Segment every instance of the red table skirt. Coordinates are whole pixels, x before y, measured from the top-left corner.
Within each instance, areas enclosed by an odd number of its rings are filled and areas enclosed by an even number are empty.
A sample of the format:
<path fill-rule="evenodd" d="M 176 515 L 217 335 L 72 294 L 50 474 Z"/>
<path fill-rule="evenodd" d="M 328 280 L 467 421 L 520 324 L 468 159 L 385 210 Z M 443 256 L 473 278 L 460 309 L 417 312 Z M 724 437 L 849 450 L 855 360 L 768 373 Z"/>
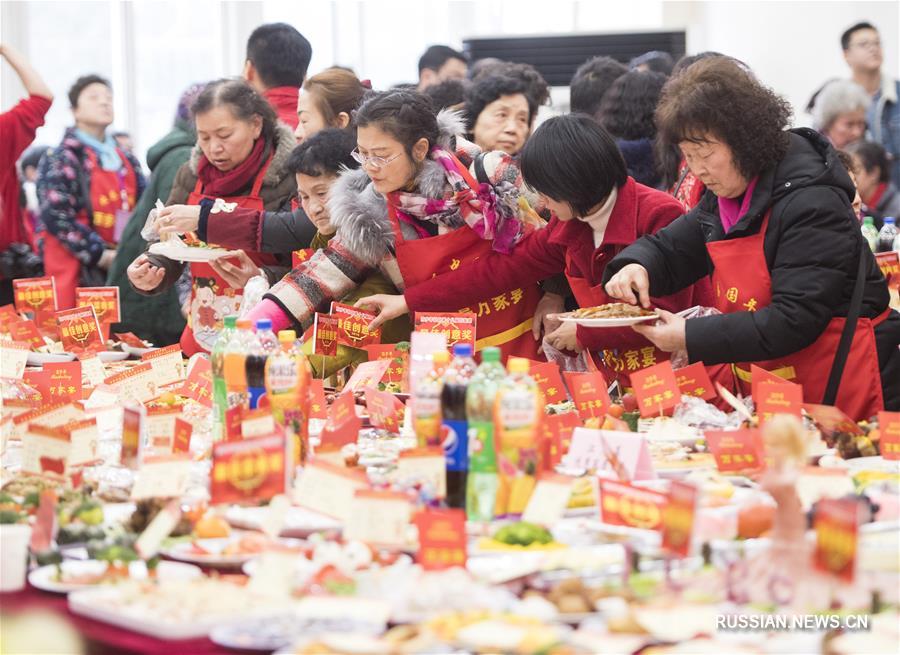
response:
<path fill-rule="evenodd" d="M 44 610 L 54 612 L 69 621 L 84 639 L 87 652 L 93 655 L 111 654 L 170 655 L 174 653 L 181 655 L 191 655 L 234 654 L 235 652 L 216 645 L 207 638 L 172 641 L 158 639 L 126 630 L 71 613 L 68 608 L 66 595 L 52 594 L 35 589 L 29 585 L 23 591 L 0 594 L 0 612 L 6 617 L 28 610 Z"/>

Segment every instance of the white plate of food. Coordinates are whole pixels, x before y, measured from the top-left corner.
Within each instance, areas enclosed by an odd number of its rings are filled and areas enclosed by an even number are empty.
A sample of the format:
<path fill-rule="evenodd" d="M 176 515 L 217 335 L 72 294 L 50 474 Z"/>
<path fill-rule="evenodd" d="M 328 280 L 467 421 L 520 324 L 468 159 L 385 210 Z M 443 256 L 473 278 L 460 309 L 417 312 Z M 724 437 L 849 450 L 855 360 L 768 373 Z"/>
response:
<path fill-rule="evenodd" d="M 658 315 L 655 311 L 647 310 L 641 307 L 623 303 L 609 303 L 600 306 L 581 308 L 572 312 L 559 315 L 559 319 L 564 322 L 573 322 L 584 327 L 599 328 L 608 328 L 629 326 L 657 319 Z"/>
<path fill-rule="evenodd" d="M 187 245 L 179 239 L 156 242 L 150 245 L 148 252 L 182 262 L 206 262 L 223 257 L 234 256 L 237 252 L 202 244 L 191 246 Z"/>
<path fill-rule="evenodd" d="M 224 538 L 196 539 L 190 542 L 182 542 L 161 550 L 162 555 L 169 558 L 208 567 L 227 568 L 238 568 L 253 558 L 258 557 L 260 553 L 272 547 L 295 550 L 299 553 L 304 550 L 305 542 L 294 539 L 279 539 L 274 542 L 260 533 L 243 533 Z"/>
<path fill-rule="evenodd" d="M 265 614 L 273 614 L 283 610 L 283 600 L 258 594 L 247 588 L 219 579 L 202 577 L 192 580 L 168 581 L 153 585 L 133 581 L 70 592 L 68 599 L 69 609 L 74 613 L 158 639 L 169 640 L 188 639 L 206 637 L 215 626 Z"/>
<path fill-rule="evenodd" d="M 54 593 L 66 593 L 121 581 L 125 579 L 138 580 L 146 580 L 152 578 L 159 580 L 188 580 L 200 577 L 203 573 L 198 566 L 176 562 L 159 562 L 154 572 L 149 572 L 144 562 L 133 562 L 129 564 L 127 576 L 111 570 L 107 562 L 95 560 L 66 560 L 58 565 L 53 564 L 40 567 L 31 571 L 28 576 L 29 583 L 37 589 Z"/>
<path fill-rule="evenodd" d="M 145 347 L 143 348 L 139 348 L 123 342 L 121 345 L 123 352 L 130 356 L 138 357 L 138 358 L 147 353 L 152 352 L 157 349 L 152 346 Z"/>
<path fill-rule="evenodd" d="M 76 358 L 76 354 L 65 352 L 51 353 L 29 352 L 26 363 L 30 366 L 43 366 L 44 364 L 59 363 L 74 361 Z"/>
<path fill-rule="evenodd" d="M 281 537 L 297 537 L 302 538 L 317 532 L 341 531 L 342 523 L 338 520 L 304 508 L 293 506 L 285 514 L 283 527 L 280 534 Z M 259 530 L 269 511 L 267 507 L 252 507 L 232 506 L 226 512 L 224 518 L 233 527 L 248 530 Z"/>

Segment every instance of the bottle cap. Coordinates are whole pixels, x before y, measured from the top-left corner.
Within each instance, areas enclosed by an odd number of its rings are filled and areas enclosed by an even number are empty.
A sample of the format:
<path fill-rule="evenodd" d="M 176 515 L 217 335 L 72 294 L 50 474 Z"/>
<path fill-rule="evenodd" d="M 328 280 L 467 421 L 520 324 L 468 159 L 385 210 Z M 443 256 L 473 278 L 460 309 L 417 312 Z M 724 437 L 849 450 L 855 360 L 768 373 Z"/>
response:
<path fill-rule="evenodd" d="M 450 358 L 449 353 L 445 350 L 439 350 L 432 354 L 432 359 L 435 364 L 447 364 Z"/>
<path fill-rule="evenodd" d="M 529 362 L 527 359 L 518 357 L 510 357 L 507 364 L 509 373 L 527 373 L 529 370 Z"/>
<path fill-rule="evenodd" d="M 501 358 L 501 352 L 499 348 L 491 346 L 486 348 L 481 351 L 481 356 L 482 362 L 499 362 Z"/>
<path fill-rule="evenodd" d="M 267 318 L 260 318 L 262 319 L 257 319 L 255 323 L 255 327 L 257 331 L 262 330 L 272 330 L 272 323 L 271 319 Z"/>
<path fill-rule="evenodd" d="M 885 217 L 884 220 L 884 224 L 894 224 L 896 220 L 895 217 Z"/>
<path fill-rule="evenodd" d="M 236 322 L 236 326 L 238 329 L 247 330 L 252 328 L 252 322 L 248 319 L 238 319 Z"/>
<path fill-rule="evenodd" d="M 874 218 L 871 216 L 868 216 L 864 217 L 863 222 L 865 224 L 874 224 Z"/>
<path fill-rule="evenodd" d="M 468 343 L 456 343 L 453 348 L 453 355 L 459 357 L 472 357 L 472 345 Z"/>
<path fill-rule="evenodd" d="M 230 329 L 235 328 L 237 317 L 233 315 L 224 317 L 224 324 L 225 328 Z"/>
<path fill-rule="evenodd" d="M 279 342 L 284 343 L 293 343 L 296 339 L 296 332 L 293 330 L 282 330 L 278 332 L 278 338 Z"/>

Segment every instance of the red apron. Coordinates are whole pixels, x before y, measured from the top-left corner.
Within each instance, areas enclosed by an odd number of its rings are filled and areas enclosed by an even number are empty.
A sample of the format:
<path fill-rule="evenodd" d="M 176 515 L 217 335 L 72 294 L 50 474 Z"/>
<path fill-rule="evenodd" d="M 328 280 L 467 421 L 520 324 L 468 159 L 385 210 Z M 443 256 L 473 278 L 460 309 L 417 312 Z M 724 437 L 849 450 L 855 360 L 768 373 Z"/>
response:
<path fill-rule="evenodd" d="M 135 172 L 126 156 L 121 150 L 116 149 L 124 166 L 116 171 L 103 170 L 92 147 L 85 147 L 87 161 L 84 169 L 89 176 L 89 197 L 90 217 L 88 209 L 84 209 L 75 217 L 78 224 L 92 228 L 111 248 L 116 245 L 116 223 L 123 229 L 136 203 L 137 179 Z M 43 235 L 45 275 L 55 277 L 58 310 L 75 307 L 75 288 L 79 286 L 81 263 L 64 244 L 46 230 Z"/>
<path fill-rule="evenodd" d="M 244 289 L 234 289 L 207 263 L 195 262 L 189 264 L 192 280 L 190 304 L 190 312 L 180 342 L 182 350 L 187 356 L 203 351 L 209 352 L 215 343 L 226 316 L 238 314 Z M 266 172 L 271 161 L 271 156 L 262 167 L 256 177 L 249 195 L 220 198 L 228 203 L 233 203 L 242 208 L 263 211 L 265 207 L 260 192 Z M 259 266 L 276 263 L 275 256 L 266 253 L 249 252 L 245 253 Z M 198 204 L 204 198 L 215 200 L 217 198 L 203 194 L 201 182 L 198 178 L 194 191 L 188 197 L 187 204 Z"/>
<path fill-rule="evenodd" d="M 476 333 L 476 351 L 491 346 L 500 347 L 503 358 L 514 356 L 543 360 L 543 356 L 538 353 L 539 344 L 533 337 L 531 330 L 533 317 L 542 294 L 538 286 L 533 284 L 522 288 L 514 289 L 479 302 L 475 306 L 458 310 L 466 313 L 471 312 L 477 314 Z M 396 258 L 405 286 L 412 286 L 448 271 L 464 268 L 480 257 L 491 252 L 491 241 L 480 238 L 467 225 L 441 235 L 408 241 L 403 238 L 399 219 L 394 208 L 388 203 L 388 213 L 395 235 Z M 473 189 L 479 186 L 466 169 L 460 166 L 460 172 Z"/>
<path fill-rule="evenodd" d="M 714 266 L 712 279 L 715 295 L 716 307 L 724 313 L 743 311 L 755 311 L 769 305 L 772 299 L 771 281 L 763 246 L 771 212 L 769 209 L 758 233 L 751 236 L 707 243 L 707 250 Z M 883 409 L 881 381 L 873 327 L 888 316 L 887 311 L 875 320 L 859 317 L 844 371 L 851 372 L 840 386 L 835 405 L 855 420 L 866 419 Z M 805 402 L 821 403 L 845 321 L 841 316 L 831 320 L 822 334 L 808 347 L 782 358 L 753 363 L 783 378 L 803 385 Z M 750 394 L 749 363 L 734 364 L 736 380 L 742 393 Z"/>

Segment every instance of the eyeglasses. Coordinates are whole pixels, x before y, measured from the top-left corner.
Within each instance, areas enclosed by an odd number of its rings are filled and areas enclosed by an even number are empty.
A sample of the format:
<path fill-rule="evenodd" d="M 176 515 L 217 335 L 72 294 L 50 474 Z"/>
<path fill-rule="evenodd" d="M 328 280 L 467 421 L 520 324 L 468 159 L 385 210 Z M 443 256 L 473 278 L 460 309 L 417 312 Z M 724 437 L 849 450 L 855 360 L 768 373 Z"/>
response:
<path fill-rule="evenodd" d="M 878 48 L 879 49 L 881 48 L 881 44 L 880 40 L 875 40 L 873 41 L 862 41 L 855 43 L 851 44 L 850 48 L 851 47 L 867 50 L 866 49 Z"/>
<path fill-rule="evenodd" d="M 367 156 L 360 153 L 357 147 L 350 153 L 354 160 L 361 164 L 363 167 L 370 166 L 376 169 L 380 169 L 400 157 L 402 153 L 400 153 L 388 158 L 377 156 Z"/>

